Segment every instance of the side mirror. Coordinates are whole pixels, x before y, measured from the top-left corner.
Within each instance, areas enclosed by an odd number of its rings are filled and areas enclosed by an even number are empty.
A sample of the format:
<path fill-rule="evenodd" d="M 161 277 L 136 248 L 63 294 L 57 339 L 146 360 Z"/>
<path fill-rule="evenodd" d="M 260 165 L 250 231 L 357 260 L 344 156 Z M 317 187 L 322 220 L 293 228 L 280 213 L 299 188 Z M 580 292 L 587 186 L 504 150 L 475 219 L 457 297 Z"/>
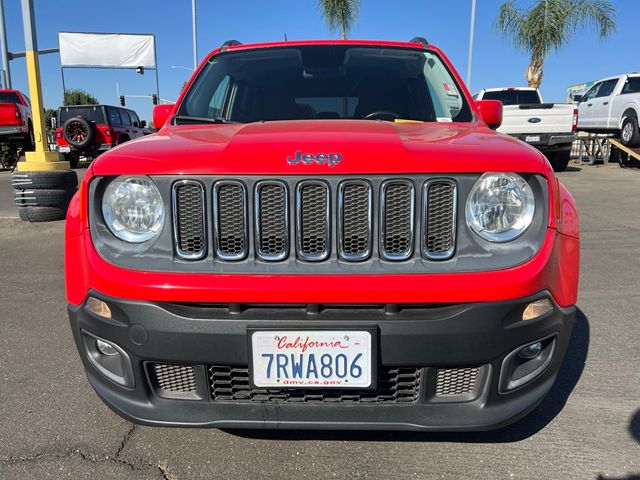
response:
<path fill-rule="evenodd" d="M 480 120 L 487 124 L 490 129 L 495 130 L 501 127 L 503 115 L 503 103 L 497 100 L 478 100 L 476 104 L 477 113 Z"/>
<path fill-rule="evenodd" d="M 574 102 L 579 103 L 582 101 L 583 95 L 576 94 L 575 96 L 574 94 L 572 98 Z"/>
<path fill-rule="evenodd" d="M 153 112 L 153 122 L 156 129 L 161 129 L 164 125 L 172 112 L 176 104 L 162 104 L 154 107 Z"/>
<path fill-rule="evenodd" d="M 145 120 L 141 120 L 140 123 L 140 128 L 145 128 L 147 125 Z"/>

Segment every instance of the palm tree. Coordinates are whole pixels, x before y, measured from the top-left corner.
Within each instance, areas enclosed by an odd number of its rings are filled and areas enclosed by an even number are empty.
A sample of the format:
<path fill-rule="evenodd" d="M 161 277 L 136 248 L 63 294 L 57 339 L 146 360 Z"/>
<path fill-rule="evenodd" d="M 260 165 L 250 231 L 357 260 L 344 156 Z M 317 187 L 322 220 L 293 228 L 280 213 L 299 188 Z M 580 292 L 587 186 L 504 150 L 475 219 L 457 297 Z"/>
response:
<path fill-rule="evenodd" d="M 538 88 L 542 82 L 543 77 L 544 59 L 553 51 L 557 51 L 569 42 L 578 29 L 587 26 L 594 26 L 598 31 L 601 40 L 616 30 L 615 15 L 615 7 L 607 0 L 538 0 L 536 4 L 529 8 L 522 10 L 518 8 L 515 0 L 509 0 L 501 5 L 496 22 L 496 27 L 505 37 L 513 42 L 518 49 L 530 54 L 530 63 L 525 75 L 529 86 Z"/>
<path fill-rule="evenodd" d="M 328 25 L 331 30 L 335 30 L 340 29 L 342 34 L 342 39 L 347 39 L 347 34 L 350 30 L 358 15 L 360 4 L 360 0 L 318 0 L 318 5 L 322 11 Z"/>

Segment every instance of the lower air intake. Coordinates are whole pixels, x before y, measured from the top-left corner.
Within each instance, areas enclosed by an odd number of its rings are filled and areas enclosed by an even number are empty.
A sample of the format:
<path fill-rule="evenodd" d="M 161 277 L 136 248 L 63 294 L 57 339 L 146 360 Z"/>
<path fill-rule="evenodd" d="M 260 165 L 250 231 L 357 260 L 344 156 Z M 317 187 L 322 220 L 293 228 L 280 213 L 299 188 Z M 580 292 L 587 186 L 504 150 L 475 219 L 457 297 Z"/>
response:
<path fill-rule="evenodd" d="M 158 364 L 153 364 L 152 373 L 155 377 L 155 382 L 159 390 L 168 392 L 185 393 L 193 393 L 197 391 L 195 371 L 193 367 L 188 365 Z"/>
<path fill-rule="evenodd" d="M 255 388 L 250 385 L 248 368 L 244 366 L 225 366 L 216 365 L 209 367 L 209 371 L 212 400 L 218 402 L 282 403 L 364 404 L 399 403 L 415 403 L 419 396 L 422 370 L 414 367 L 381 367 L 378 372 L 377 389 L 273 389 Z"/>
<path fill-rule="evenodd" d="M 476 384 L 479 376 L 480 368 L 477 367 L 473 368 L 456 368 L 438 369 L 436 383 L 436 397 L 449 396 L 457 396 L 468 395 L 475 392 Z"/>

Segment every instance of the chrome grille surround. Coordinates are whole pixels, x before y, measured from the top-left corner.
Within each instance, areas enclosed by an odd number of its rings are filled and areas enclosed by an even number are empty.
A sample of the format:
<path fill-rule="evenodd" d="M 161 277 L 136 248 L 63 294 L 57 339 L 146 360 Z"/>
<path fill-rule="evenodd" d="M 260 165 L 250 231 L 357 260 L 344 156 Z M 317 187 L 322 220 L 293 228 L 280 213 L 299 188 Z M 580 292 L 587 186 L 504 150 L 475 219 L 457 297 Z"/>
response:
<path fill-rule="evenodd" d="M 254 202 L 255 224 L 255 236 L 256 254 L 260 259 L 268 261 L 279 261 L 288 257 L 290 248 L 289 233 L 289 191 L 286 184 L 278 181 L 265 180 L 257 183 L 255 187 Z"/>
<path fill-rule="evenodd" d="M 322 181 L 314 180 L 303 180 L 296 185 L 296 212 L 297 216 L 296 229 L 296 240 L 297 254 L 302 260 L 316 262 L 326 260 L 330 254 L 331 233 L 330 206 L 330 189 L 328 184 Z"/>
<path fill-rule="evenodd" d="M 451 258 L 454 254 L 456 246 L 457 200 L 457 187 L 455 182 L 448 178 L 439 178 L 426 181 L 423 188 L 422 237 L 422 254 L 429 260 L 445 260 Z"/>
<path fill-rule="evenodd" d="M 338 187 L 337 241 L 338 245 L 338 254 L 341 259 L 347 261 L 360 261 L 368 259 L 372 252 L 373 234 L 373 192 L 371 184 L 364 180 L 344 180 Z"/>
<path fill-rule="evenodd" d="M 204 258 L 207 253 L 206 215 L 205 204 L 205 191 L 203 185 L 195 180 L 181 180 L 174 182 L 172 188 L 173 228 L 175 250 L 178 257 L 187 260 L 198 260 Z M 197 194 L 201 199 L 194 205 L 193 199 L 184 196 L 192 197 Z"/>
<path fill-rule="evenodd" d="M 380 254 L 383 259 L 391 261 L 400 261 L 409 259 L 413 255 L 414 249 L 415 205 L 415 189 L 413 184 L 410 180 L 402 179 L 390 179 L 383 182 L 380 188 L 380 223 L 379 227 L 380 235 Z M 400 211 L 401 216 L 391 214 L 392 211 Z"/>
<path fill-rule="evenodd" d="M 226 260 L 243 260 L 248 254 L 248 220 L 247 193 L 245 185 L 241 182 L 233 180 L 221 180 L 216 182 L 213 187 L 213 196 L 215 251 L 217 257 Z"/>

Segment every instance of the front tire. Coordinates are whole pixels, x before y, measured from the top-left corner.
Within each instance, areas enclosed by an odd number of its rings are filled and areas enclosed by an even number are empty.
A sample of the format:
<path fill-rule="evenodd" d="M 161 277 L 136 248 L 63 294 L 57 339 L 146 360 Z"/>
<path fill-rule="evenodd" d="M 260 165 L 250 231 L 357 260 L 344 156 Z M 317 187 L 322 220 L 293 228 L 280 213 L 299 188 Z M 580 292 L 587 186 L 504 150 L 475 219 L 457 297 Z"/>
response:
<path fill-rule="evenodd" d="M 640 133 L 638 127 L 638 121 L 637 117 L 630 116 L 626 118 L 623 122 L 620 137 L 621 142 L 624 146 L 632 148 L 635 147 L 640 146 Z"/>

